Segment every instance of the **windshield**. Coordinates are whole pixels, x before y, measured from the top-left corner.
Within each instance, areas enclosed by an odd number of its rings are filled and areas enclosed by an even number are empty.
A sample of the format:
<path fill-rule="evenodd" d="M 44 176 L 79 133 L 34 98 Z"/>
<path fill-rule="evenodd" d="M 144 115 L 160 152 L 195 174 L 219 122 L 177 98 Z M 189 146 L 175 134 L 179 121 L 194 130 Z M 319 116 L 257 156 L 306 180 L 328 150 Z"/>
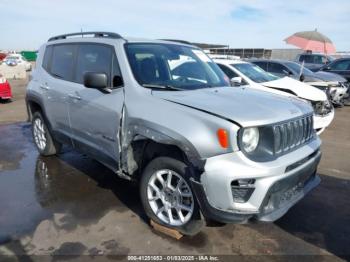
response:
<path fill-rule="evenodd" d="M 230 86 L 229 80 L 219 68 L 204 52 L 199 49 L 190 47 L 172 44 L 142 43 L 130 43 L 125 45 L 126 51 L 131 68 L 136 79 L 139 83 L 145 87 L 170 87 L 174 90 L 190 90 L 202 88 L 213 87 Z"/>
<path fill-rule="evenodd" d="M 253 81 L 257 83 L 260 83 L 272 81 L 280 78 L 267 72 L 262 69 L 258 66 L 253 64 L 247 63 L 243 63 L 241 64 L 231 64 L 231 66 L 232 66 L 238 70 L 244 75 L 249 78 Z"/>
<path fill-rule="evenodd" d="M 301 66 L 302 67 L 300 64 L 293 62 L 286 62 L 286 66 L 288 67 L 292 70 L 297 74 L 299 75 L 301 70 Z M 311 75 L 315 74 L 310 70 L 304 66 L 302 74 L 305 75 L 313 76 Z"/>

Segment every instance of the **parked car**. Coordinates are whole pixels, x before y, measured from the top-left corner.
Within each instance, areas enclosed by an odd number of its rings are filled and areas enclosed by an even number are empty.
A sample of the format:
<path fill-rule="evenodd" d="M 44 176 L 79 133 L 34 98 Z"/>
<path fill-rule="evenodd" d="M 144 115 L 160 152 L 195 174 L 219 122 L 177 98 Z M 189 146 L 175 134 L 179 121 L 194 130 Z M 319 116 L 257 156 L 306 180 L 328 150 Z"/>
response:
<path fill-rule="evenodd" d="M 8 65 L 13 66 L 17 65 L 18 64 L 23 64 L 25 68 L 26 71 L 30 71 L 32 68 L 32 67 L 31 63 L 26 60 L 21 54 L 9 54 L 5 59 L 5 61 Z"/>
<path fill-rule="evenodd" d="M 287 96 L 297 97 L 311 104 L 314 109 L 314 128 L 318 134 L 321 134 L 332 121 L 334 117 L 334 109 L 330 102 L 328 101 L 327 96 L 324 92 L 312 86 L 303 83 L 288 77 L 281 78 L 265 71 L 257 65 L 245 61 L 239 60 L 215 59 L 214 60 L 227 76 L 231 79 L 233 86 L 245 86 L 271 93 Z"/>
<path fill-rule="evenodd" d="M 6 58 L 6 54 L 5 53 L 1 53 L 0 51 L 0 63 L 2 63 L 2 61 Z"/>
<path fill-rule="evenodd" d="M 11 66 L 17 66 L 17 60 L 13 58 L 8 58 L 3 61 L 6 65 Z"/>
<path fill-rule="evenodd" d="M 0 100 L 10 100 L 12 98 L 12 94 L 11 87 L 9 83 L 5 77 L 4 78 L 2 74 L 0 74 Z"/>
<path fill-rule="evenodd" d="M 287 76 L 301 81 L 318 88 L 324 91 L 328 96 L 331 102 L 336 106 L 343 106 L 344 102 L 344 98 L 350 85 L 345 78 L 336 74 L 332 73 L 324 72 L 315 72 L 315 73 L 299 64 L 295 62 L 284 60 L 251 59 L 249 61 L 257 65 L 267 72 L 271 73 L 277 76 L 282 77 Z"/>
<path fill-rule="evenodd" d="M 310 53 L 303 53 L 298 55 L 297 54 L 295 61 L 299 63 L 300 63 L 304 62 L 305 66 L 306 67 L 311 70 L 313 71 L 317 71 L 323 66 L 327 64 L 328 64 L 334 60 L 334 58 L 330 56 L 324 54 Z"/>
<path fill-rule="evenodd" d="M 198 47 L 168 41 L 124 38 L 115 33 L 97 32 L 86 32 L 53 37 L 39 49 L 37 64 L 27 88 L 26 101 L 30 120 L 32 124 L 33 140 L 40 154 L 46 156 L 57 154 L 60 150 L 62 143 L 68 144 L 102 163 L 113 170 L 120 177 L 139 182 L 140 197 L 145 211 L 149 218 L 158 223 L 178 230 L 185 234 L 196 234 L 204 224 L 203 218 L 226 223 L 243 223 L 251 220 L 274 221 L 282 216 L 321 181 L 316 171 L 321 155 L 320 140 L 313 130 L 313 108 L 299 99 L 275 95 L 247 88 L 232 88 L 227 78 L 217 65 Z M 187 63 L 175 63 L 180 60 Z"/>
<path fill-rule="evenodd" d="M 347 79 L 348 82 L 350 82 L 350 58 L 339 58 L 328 64 L 320 68 L 320 71 L 324 72 L 329 72 L 338 74 Z"/>

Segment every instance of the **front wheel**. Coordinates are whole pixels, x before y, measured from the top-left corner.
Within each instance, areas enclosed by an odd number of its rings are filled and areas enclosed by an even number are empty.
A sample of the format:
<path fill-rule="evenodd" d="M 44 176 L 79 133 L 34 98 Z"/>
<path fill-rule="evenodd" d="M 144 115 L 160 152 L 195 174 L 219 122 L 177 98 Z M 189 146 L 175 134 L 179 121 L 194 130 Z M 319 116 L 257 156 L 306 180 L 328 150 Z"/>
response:
<path fill-rule="evenodd" d="M 189 167 L 184 163 L 178 160 L 168 157 L 158 157 L 151 161 L 147 166 L 143 172 L 140 185 L 141 200 L 143 204 L 145 211 L 149 218 L 162 225 L 176 229 L 185 234 L 191 235 L 199 232 L 203 224 L 200 219 L 199 208 L 190 185 L 190 180 Z"/>

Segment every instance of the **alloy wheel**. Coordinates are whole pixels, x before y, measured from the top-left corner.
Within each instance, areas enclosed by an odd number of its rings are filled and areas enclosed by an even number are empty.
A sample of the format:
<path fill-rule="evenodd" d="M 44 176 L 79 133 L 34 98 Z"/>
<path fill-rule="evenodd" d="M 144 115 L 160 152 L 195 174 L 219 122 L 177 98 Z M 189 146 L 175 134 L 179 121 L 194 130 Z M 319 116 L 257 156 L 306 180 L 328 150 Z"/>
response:
<path fill-rule="evenodd" d="M 187 223 L 192 217 L 194 210 L 194 198 L 190 187 L 186 181 L 178 174 L 172 170 L 164 169 L 163 170 L 159 170 L 152 174 L 149 180 L 147 190 L 147 194 L 149 205 L 156 216 L 163 222 L 172 226 L 181 226 Z"/>

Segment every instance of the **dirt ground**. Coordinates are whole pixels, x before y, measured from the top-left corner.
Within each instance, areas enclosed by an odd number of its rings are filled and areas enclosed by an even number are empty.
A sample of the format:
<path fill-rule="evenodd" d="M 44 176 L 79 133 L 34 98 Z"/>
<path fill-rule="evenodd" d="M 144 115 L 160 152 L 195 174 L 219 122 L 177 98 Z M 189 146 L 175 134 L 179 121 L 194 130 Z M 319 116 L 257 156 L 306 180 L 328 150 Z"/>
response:
<path fill-rule="evenodd" d="M 239 259 L 244 254 L 255 260 L 289 260 L 291 255 L 316 255 L 305 257 L 329 261 L 348 260 L 350 255 L 350 120 L 350 107 L 337 109 L 335 119 L 329 128 L 321 135 L 323 156 L 318 171 L 322 180 L 321 184 L 288 212 L 284 217 L 274 223 L 260 223 L 244 225 L 231 225 L 207 227 L 198 235 L 175 240 L 150 229 L 142 209 L 136 186 L 117 178 L 107 169 L 97 162 L 66 147 L 58 157 L 40 157 L 33 145 L 31 136 L 30 125 L 25 122 L 26 116 L 24 102 L 25 80 L 10 81 L 15 96 L 12 103 L 0 104 L 0 258 L 21 259 L 20 254 L 35 255 L 67 255 L 74 259 L 81 255 L 118 255 L 117 260 L 129 255 L 161 255 L 236 255 Z"/>

